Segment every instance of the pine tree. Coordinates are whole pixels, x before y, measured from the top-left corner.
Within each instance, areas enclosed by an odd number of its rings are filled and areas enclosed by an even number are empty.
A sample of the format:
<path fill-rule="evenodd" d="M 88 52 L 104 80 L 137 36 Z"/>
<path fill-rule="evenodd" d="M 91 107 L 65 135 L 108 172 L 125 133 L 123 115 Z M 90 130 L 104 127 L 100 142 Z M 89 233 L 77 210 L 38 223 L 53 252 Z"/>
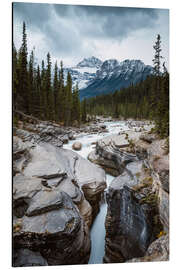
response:
<path fill-rule="evenodd" d="M 51 85 L 51 61 L 50 54 L 48 51 L 47 58 L 47 66 L 45 78 L 46 82 L 46 96 L 47 100 L 46 111 L 46 118 L 49 120 L 54 120 L 55 116 L 54 115 L 54 98 Z"/>
<path fill-rule="evenodd" d="M 80 105 L 79 92 L 78 85 L 77 83 L 73 91 L 72 98 L 72 117 L 71 115 L 72 122 L 75 121 L 77 121 L 79 125 L 80 121 Z"/>
<path fill-rule="evenodd" d="M 61 60 L 60 64 L 59 79 L 59 84 L 58 99 L 57 98 L 58 106 L 57 104 L 58 110 L 58 118 L 59 120 L 64 122 L 65 116 L 65 109 L 66 95 L 64 83 L 64 74 L 63 67 L 63 63 Z"/>
<path fill-rule="evenodd" d="M 45 67 L 44 60 L 42 60 L 41 69 L 41 117 L 43 120 L 46 119 L 47 109 L 47 101 L 46 86 L 46 72 Z"/>
<path fill-rule="evenodd" d="M 20 82 L 19 87 L 19 91 L 18 89 L 19 94 L 22 98 L 22 103 L 21 101 L 19 105 L 18 103 L 20 110 L 21 108 L 24 112 L 29 113 L 29 102 L 28 97 L 29 99 L 28 88 L 28 82 L 27 63 L 27 54 L 28 56 L 27 47 L 27 43 L 26 26 L 24 21 L 23 24 L 23 32 L 22 45 L 19 52 L 19 80 Z"/>
<path fill-rule="evenodd" d="M 36 96 L 34 95 L 36 94 L 34 90 L 35 90 L 34 87 L 34 55 L 33 51 L 32 51 L 30 56 L 28 72 L 28 101 L 29 113 L 31 114 L 35 112 L 34 109 L 36 108 L 34 108 Z"/>
<path fill-rule="evenodd" d="M 18 91 L 19 87 L 18 74 L 18 61 L 16 48 L 15 47 L 13 42 L 13 56 L 12 54 L 13 60 L 13 65 L 12 82 L 13 98 L 13 104 L 15 109 L 16 109 L 18 105 L 17 102 Z"/>
<path fill-rule="evenodd" d="M 71 124 L 71 118 L 72 102 L 72 81 L 70 73 L 68 71 L 67 78 L 67 83 L 65 89 L 66 93 L 65 100 L 65 125 L 67 126 Z"/>
<path fill-rule="evenodd" d="M 159 34 L 157 35 L 157 39 L 154 46 L 153 47 L 155 51 L 155 53 L 153 61 L 154 69 L 154 73 L 157 77 L 160 76 L 161 60 L 162 56 L 161 55 L 161 38 Z"/>
<path fill-rule="evenodd" d="M 37 117 L 42 118 L 42 96 L 41 81 L 40 68 L 38 64 L 37 69 L 35 73 L 35 87 L 36 95 L 35 106 L 35 110 Z"/>
<path fill-rule="evenodd" d="M 58 71 L 57 62 L 56 60 L 54 71 L 54 79 L 53 83 L 54 95 L 54 106 L 55 116 L 55 120 L 58 120 L 58 112 L 59 114 L 58 108 L 59 104 L 58 103 L 58 94 L 59 88 L 58 75 Z"/>
<path fill-rule="evenodd" d="M 86 123 L 87 117 L 86 104 L 86 100 L 85 98 L 82 102 L 82 114 L 81 118 L 83 123 Z"/>
<path fill-rule="evenodd" d="M 153 61 L 154 69 L 154 73 L 155 77 L 154 82 L 152 94 L 152 110 L 153 118 L 156 120 L 158 128 L 160 128 L 160 122 L 159 107 L 161 95 L 160 96 L 161 82 L 160 74 L 161 64 L 161 57 L 162 59 L 161 52 L 161 38 L 159 34 L 157 35 L 157 39 L 154 46 L 153 47 L 155 51 L 155 53 Z"/>

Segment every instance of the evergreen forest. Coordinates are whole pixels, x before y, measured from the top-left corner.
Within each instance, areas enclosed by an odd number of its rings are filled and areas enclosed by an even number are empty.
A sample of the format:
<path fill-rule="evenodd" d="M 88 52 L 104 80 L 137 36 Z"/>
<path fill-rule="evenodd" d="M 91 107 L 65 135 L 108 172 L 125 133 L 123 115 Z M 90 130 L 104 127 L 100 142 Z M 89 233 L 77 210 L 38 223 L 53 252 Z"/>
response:
<path fill-rule="evenodd" d="M 135 85 L 131 85 L 127 88 L 119 89 L 113 93 L 94 97 L 80 102 L 78 84 L 72 89 L 72 81 L 71 74 L 68 72 L 66 83 L 64 79 L 63 64 L 61 60 L 59 68 L 57 62 L 52 68 L 51 57 L 48 51 L 46 62 L 42 59 L 41 66 L 35 63 L 35 54 L 33 50 L 28 57 L 26 27 L 25 22 L 23 22 L 22 44 L 18 52 L 13 44 L 13 111 L 21 111 L 29 115 L 31 115 L 43 120 L 48 120 L 57 122 L 67 126 L 83 123 L 87 122 L 87 115 L 94 116 L 96 115 L 111 116 L 118 119 L 126 119 L 130 118 L 137 119 L 147 119 L 155 121 L 155 132 L 159 134 L 161 138 L 169 136 L 169 75 L 164 62 L 161 66 L 162 55 L 161 57 L 161 38 L 158 34 L 154 47 L 154 56 L 153 63 L 155 73 Z"/>

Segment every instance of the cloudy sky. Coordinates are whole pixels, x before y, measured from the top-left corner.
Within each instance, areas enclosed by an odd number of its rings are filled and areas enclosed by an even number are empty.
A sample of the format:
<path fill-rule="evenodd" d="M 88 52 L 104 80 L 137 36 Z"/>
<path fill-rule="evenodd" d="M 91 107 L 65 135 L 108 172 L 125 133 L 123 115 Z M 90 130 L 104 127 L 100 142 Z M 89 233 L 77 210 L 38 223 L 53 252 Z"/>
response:
<path fill-rule="evenodd" d="M 169 45 L 169 13 L 167 9 L 150 9 L 91 6 L 83 6 L 52 4 L 22 3 L 13 3 L 13 30 L 14 42 L 17 50 L 21 46 L 22 36 L 22 23 L 25 21 L 27 28 L 28 51 L 31 51 L 35 46 L 35 54 L 40 64 L 42 59 L 46 59 L 47 52 L 51 53 L 52 62 L 63 60 L 64 66 L 74 66 L 85 57 L 95 56 L 103 60 L 115 58 L 121 61 L 128 59 L 141 59 L 146 64 L 152 65 L 153 53 L 153 45 L 159 32 L 162 38 L 162 53 L 168 66 L 169 61 L 168 57 Z"/>

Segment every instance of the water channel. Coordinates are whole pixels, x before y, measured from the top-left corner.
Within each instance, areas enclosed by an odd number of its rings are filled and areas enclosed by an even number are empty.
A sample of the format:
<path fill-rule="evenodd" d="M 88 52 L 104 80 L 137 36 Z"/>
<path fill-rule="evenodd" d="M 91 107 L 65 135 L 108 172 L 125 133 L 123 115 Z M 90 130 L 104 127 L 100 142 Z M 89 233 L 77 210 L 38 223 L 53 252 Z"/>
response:
<path fill-rule="evenodd" d="M 107 210 L 107 204 L 105 200 L 102 200 L 100 208 L 100 210 L 93 223 L 90 234 L 91 236 L 91 252 L 89 262 L 89 264 L 101 264 L 103 261 L 105 242 L 105 221 Z M 82 149 L 77 153 L 79 154 L 83 157 L 87 159 L 88 155 L 95 147 L 96 146 L 92 143 L 97 141 L 101 139 L 106 136 L 119 133 L 121 131 L 130 129 L 127 126 L 125 121 L 119 121 L 117 122 L 105 122 L 103 123 L 107 128 L 109 132 L 108 133 L 90 134 L 81 134 L 76 137 L 76 141 L 79 141 L 82 143 Z M 114 177 L 106 173 L 106 177 L 107 189 Z M 75 141 L 70 141 L 69 143 L 63 146 L 66 150 L 67 149 L 73 150 L 72 145 Z"/>

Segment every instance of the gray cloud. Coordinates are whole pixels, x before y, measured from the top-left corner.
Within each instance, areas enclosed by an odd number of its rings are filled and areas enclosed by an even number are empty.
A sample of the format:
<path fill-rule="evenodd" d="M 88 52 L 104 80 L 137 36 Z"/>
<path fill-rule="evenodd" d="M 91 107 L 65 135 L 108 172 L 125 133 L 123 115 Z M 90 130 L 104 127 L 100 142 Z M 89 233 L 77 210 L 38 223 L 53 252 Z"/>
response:
<path fill-rule="evenodd" d="M 41 35 L 50 51 L 53 52 L 54 56 L 62 55 L 62 57 L 68 57 L 73 56 L 76 52 L 76 56 L 81 55 L 90 54 L 94 49 L 93 45 L 94 41 L 105 42 L 103 41 L 121 42 L 138 30 L 145 30 L 156 28 L 159 16 L 159 10 L 155 9 L 133 8 L 110 7 L 94 6 L 83 6 L 52 4 L 20 3 L 13 3 L 14 24 L 18 18 L 18 20 L 26 21 L 28 29 L 32 33 L 38 33 Z"/>

